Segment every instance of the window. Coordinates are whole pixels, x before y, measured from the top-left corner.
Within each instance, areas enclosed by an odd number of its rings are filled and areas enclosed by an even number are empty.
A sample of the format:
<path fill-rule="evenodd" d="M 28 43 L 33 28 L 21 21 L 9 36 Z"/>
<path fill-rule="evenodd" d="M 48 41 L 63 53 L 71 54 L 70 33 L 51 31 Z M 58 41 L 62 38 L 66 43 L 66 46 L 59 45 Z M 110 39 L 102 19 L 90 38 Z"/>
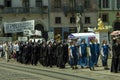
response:
<path fill-rule="evenodd" d="M 101 8 L 101 0 L 99 0 L 99 8 Z"/>
<path fill-rule="evenodd" d="M 27 7 L 28 9 L 29 5 L 29 0 L 23 0 L 23 7 Z"/>
<path fill-rule="evenodd" d="M 107 14 L 103 14 L 102 17 L 103 22 L 108 22 L 108 15 Z"/>
<path fill-rule="evenodd" d="M 42 0 L 36 0 L 36 7 L 42 7 Z"/>
<path fill-rule="evenodd" d="M 108 17 L 109 19 L 108 14 L 109 13 L 100 13 L 99 16 L 102 20 L 104 22 L 108 22 Z"/>
<path fill-rule="evenodd" d="M 77 32 L 77 28 L 75 27 L 69 27 L 69 33 L 76 33 Z"/>
<path fill-rule="evenodd" d="M 61 17 L 56 17 L 55 19 L 55 23 L 58 24 L 62 23 L 61 22 Z"/>
<path fill-rule="evenodd" d="M 109 0 L 103 0 L 103 4 L 102 2 L 103 5 L 103 8 L 109 8 Z"/>
<path fill-rule="evenodd" d="M 90 0 L 85 0 L 84 3 L 85 10 L 86 9 L 90 8 Z"/>
<path fill-rule="evenodd" d="M 12 5 L 11 0 L 5 0 L 5 6 L 7 7 L 11 7 L 11 3 Z"/>
<path fill-rule="evenodd" d="M 74 17 L 70 17 L 70 23 L 73 24 L 71 23 L 76 23 L 75 17 L 73 16 Z"/>
<path fill-rule="evenodd" d="M 90 17 L 85 17 L 85 24 L 90 24 Z"/>
<path fill-rule="evenodd" d="M 54 7 L 57 8 L 61 8 L 61 0 L 54 0 Z"/>
<path fill-rule="evenodd" d="M 70 7 L 73 8 L 74 8 L 76 4 L 76 0 L 69 0 L 70 4 Z"/>
<path fill-rule="evenodd" d="M 117 0 L 117 7 L 119 10 L 120 6 L 120 0 Z"/>

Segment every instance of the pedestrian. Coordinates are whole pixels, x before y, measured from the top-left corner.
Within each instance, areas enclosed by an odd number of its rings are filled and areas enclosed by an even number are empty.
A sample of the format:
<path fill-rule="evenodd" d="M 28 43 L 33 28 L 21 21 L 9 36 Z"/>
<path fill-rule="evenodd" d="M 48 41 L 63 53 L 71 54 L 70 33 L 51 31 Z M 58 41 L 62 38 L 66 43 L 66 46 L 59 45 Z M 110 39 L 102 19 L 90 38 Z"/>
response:
<path fill-rule="evenodd" d="M 47 50 L 46 54 L 47 58 L 46 57 L 47 61 L 47 68 L 48 66 L 52 67 L 53 65 L 53 52 L 52 48 L 53 50 L 52 42 L 50 41 L 47 46 Z"/>
<path fill-rule="evenodd" d="M 120 50 L 119 52 L 120 48 L 120 39 L 115 39 L 115 43 L 113 43 L 112 50 L 113 53 L 111 65 L 111 72 L 118 73 L 120 70 Z"/>
<path fill-rule="evenodd" d="M 74 42 L 72 40 L 70 43 L 69 50 L 70 60 L 70 64 L 72 68 L 73 69 L 77 69 L 78 67 L 77 66 L 78 58 L 77 51 L 77 47 L 76 47 Z"/>
<path fill-rule="evenodd" d="M 10 47 L 8 42 L 6 40 L 5 49 L 5 58 L 7 62 L 9 61 L 10 57 Z"/>
<path fill-rule="evenodd" d="M 94 39 L 90 39 L 90 42 L 88 48 L 89 46 L 89 66 L 90 70 L 94 70 L 95 64 L 96 55 L 95 52 L 95 46 Z"/>
<path fill-rule="evenodd" d="M 107 62 L 108 58 L 108 55 L 110 51 L 110 49 L 109 45 L 108 45 L 106 40 L 103 40 L 101 49 L 102 61 L 102 65 L 103 65 L 105 70 L 109 70 L 108 65 L 108 60 Z"/>
<path fill-rule="evenodd" d="M 100 44 L 99 44 L 97 39 L 95 39 L 95 52 L 96 56 L 95 61 L 95 66 L 98 67 L 98 63 L 100 52 Z"/>
<path fill-rule="evenodd" d="M 87 45 L 84 38 L 83 40 L 82 38 L 81 43 L 79 48 L 80 58 L 79 56 L 79 61 L 78 61 L 82 69 L 83 68 L 86 66 L 87 66 Z"/>

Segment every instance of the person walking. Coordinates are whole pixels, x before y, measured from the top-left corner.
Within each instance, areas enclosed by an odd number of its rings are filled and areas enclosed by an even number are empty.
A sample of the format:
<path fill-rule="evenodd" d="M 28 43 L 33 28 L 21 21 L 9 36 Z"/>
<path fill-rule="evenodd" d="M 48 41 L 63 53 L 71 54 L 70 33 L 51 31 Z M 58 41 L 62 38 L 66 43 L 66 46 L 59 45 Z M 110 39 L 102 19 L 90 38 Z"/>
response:
<path fill-rule="evenodd" d="M 87 66 L 87 45 L 84 38 L 83 40 L 82 38 L 81 43 L 79 49 L 79 55 L 80 53 L 79 61 L 78 61 L 82 69 L 83 68 L 86 66 Z"/>
<path fill-rule="evenodd" d="M 10 47 L 8 42 L 6 40 L 5 49 L 5 58 L 7 62 L 9 61 L 10 53 Z"/>
<path fill-rule="evenodd" d="M 100 44 L 99 44 L 97 39 L 95 39 L 95 52 L 96 56 L 95 61 L 95 66 L 98 67 L 98 61 L 100 53 Z"/>
<path fill-rule="evenodd" d="M 102 65 L 103 65 L 105 70 L 109 70 L 108 65 L 108 61 L 107 63 L 109 51 L 110 49 L 109 45 L 108 45 L 106 40 L 103 40 L 101 49 L 102 61 Z"/>
<path fill-rule="evenodd" d="M 70 64 L 72 68 L 73 69 L 77 69 L 77 64 L 78 60 L 77 49 L 74 42 L 72 40 L 70 43 L 69 50 L 70 60 Z"/>
<path fill-rule="evenodd" d="M 111 65 L 111 70 L 109 71 L 116 73 L 118 73 L 120 70 L 120 66 L 119 68 L 120 62 L 120 50 L 119 52 L 120 48 L 120 39 L 115 39 L 115 43 L 113 43 L 112 50 L 113 53 Z"/>

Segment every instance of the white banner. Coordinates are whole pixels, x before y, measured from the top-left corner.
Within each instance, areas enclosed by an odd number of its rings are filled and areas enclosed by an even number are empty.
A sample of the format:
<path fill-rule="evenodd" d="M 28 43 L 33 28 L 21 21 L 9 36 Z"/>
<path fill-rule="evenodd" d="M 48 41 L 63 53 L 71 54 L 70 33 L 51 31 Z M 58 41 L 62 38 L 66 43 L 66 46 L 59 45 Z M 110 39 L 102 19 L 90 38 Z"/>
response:
<path fill-rule="evenodd" d="M 34 30 L 34 20 L 30 20 L 28 21 L 17 22 L 9 23 L 4 23 L 4 32 L 7 33 L 11 33 L 24 32 L 24 30 Z"/>

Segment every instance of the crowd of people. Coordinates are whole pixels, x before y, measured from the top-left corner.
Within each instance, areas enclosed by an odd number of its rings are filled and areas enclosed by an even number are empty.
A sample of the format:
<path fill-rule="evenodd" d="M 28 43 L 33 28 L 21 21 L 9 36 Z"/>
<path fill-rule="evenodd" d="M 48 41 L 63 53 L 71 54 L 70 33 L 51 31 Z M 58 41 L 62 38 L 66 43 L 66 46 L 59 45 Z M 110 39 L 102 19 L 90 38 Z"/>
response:
<path fill-rule="evenodd" d="M 108 56 L 112 50 L 113 55 L 112 56 L 111 69 L 110 67 L 111 72 L 116 72 L 114 73 L 120 72 L 120 51 L 119 53 L 120 45 L 120 40 L 118 39 L 114 40 L 112 47 L 111 47 L 108 45 L 106 40 L 103 40 L 102 44 L 98 43 L 97 39 L 90 39 L 89 43 L 87 44 L 85 39 L 82 39 L 79 43 L 76 38 L 72 40 L 58 42 L 56 41 L 50 41 L 46 42 L 44 41 L 41 43 L 40 41 L 36 42 L 32 42 L 31 40 L 27 42 L 23 42 L 15 41 L 14 43 L 8 42 L 6 42 L 2 44 L 0 44 L 0 51 L 1 57 L 5 57 L 6 61 L 9 61 L 10 58 L 14 58 L 17 62 L 24 64 L 29 64 L 36 65 L 39 63 L 44 66 L 48 67 L 49 66 L 51 67 L 56 66 L 60 68 L 65 68 L 67 63 L 71 66 L 72 69 L 78 69 L 78 66 L 81 66 L 81 68 L 88 68 L 91 70 L 95 70 L 95 66 L 96 68 L 98 65 L 98 61 L 101 54 L 102 67 L 103 66 L 105 70 L 109 70 L 108 65 Z"/>

